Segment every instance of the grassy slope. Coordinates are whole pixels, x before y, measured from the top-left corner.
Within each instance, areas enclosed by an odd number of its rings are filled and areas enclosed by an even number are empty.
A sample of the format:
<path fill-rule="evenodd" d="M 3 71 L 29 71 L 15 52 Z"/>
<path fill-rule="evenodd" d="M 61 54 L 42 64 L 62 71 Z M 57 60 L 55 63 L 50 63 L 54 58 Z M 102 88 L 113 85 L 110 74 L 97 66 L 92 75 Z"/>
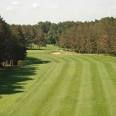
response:
<path fill-rule="evenodd" d="M 58 48 L 54 48 L 49 46 L 47 49 L 38 51 L 38 50 L 29 51 L 28 54 L 29 58 L 25 61 L 25 67 L 18 68 L 13 70 L 9 69 L 5 71 L 0 71 L 0 92 L 1 96 L 0 101 L 0 116 L 116 116 L 116 58 L 108 56 L 99 56 L 95 55 L 91 56 L 87 55 L 52 55 L 51 52 L 55 49 L 57 50 Z M 6 80 L 10 80 L 7 83 Z"/>

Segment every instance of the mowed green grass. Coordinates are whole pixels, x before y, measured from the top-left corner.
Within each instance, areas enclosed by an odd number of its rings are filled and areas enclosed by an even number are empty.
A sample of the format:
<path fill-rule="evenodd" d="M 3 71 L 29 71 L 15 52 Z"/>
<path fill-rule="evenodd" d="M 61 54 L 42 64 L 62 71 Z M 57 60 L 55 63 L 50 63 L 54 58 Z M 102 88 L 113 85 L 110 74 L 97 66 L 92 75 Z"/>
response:
<path fill-rule="evenodd" d="M 61 51 L 62 54 L 55 55 L 51 53 L 59 50 L 59 48 L 51 46 L 46 47 L 48 48 L 43 48 L 43 50 L 32 50 L 28 51 L 28 57 L 22 66 L 18 68 L 14 69 L 1 70 L 0 73 L 0 116 L 116 116 L 116 59 L 115 57 L 99 55 L 81 55 L 77 54 L 77 55 L 68 54 L 68 55 Z"/>

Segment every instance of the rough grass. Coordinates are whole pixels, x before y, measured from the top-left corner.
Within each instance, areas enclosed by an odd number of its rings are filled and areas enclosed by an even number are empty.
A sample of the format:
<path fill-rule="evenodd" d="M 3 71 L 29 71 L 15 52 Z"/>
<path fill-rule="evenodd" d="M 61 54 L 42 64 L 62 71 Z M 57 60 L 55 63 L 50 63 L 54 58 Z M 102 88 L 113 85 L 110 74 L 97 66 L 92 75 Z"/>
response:
<path fill-rule="evenodd" d="M 28 58 L 24 61 L 24 66 L 14 69 L 0 70 L 0 116 L 116 116 L 116 58 L 111 56 L 85 55 L 80 55 L 76 54 L 72 55 L 68 54 L 54 55 L 53 52 L 59 51 L 59 48 L 51 46 L 46 47 L 48 48 L 42 48 L 42 50 L 28 50 Z"/>

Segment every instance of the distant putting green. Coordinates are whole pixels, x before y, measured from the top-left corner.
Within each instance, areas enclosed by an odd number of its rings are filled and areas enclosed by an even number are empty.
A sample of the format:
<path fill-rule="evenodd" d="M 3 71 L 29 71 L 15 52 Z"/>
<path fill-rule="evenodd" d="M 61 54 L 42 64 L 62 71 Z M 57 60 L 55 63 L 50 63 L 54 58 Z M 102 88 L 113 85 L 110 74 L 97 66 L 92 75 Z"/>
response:
<path fill-rule="evenodd" d="M 107 56 L 99 55 L 83 55 L 62 51 L 58 47 L 48 46 L 47 48 L 43 48 L 40 50 L 28 50 L 28 58 L 24 61 L 23 66 L 18 67 L 13 69 L 0 70 L 0 116 L 116 116 L 116 57 Z"/>

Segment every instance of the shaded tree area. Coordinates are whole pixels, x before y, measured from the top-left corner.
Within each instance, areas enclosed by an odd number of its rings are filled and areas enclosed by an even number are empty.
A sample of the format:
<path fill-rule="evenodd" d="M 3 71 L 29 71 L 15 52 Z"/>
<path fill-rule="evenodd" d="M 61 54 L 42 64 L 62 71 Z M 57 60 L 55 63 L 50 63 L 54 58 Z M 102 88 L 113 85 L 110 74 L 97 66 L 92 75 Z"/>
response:
<path fill-rule="evenodd" d="M 23 60 L 25 58 L 26 54 L 26 49 L 24 39 L 21 31 L 20 28 L 17 28 L 18 32 L 17 30 L 17 34 L 16 31 L 13 29 L 11 29 L 10 25 L 8 25 L 0 16 L 0 67 L 11 66 L 17 65 L 19 60 Z"/>
<path fill-rule="evenodd" d="M 51 61 L 46 61 L 39 59 L 38 59 L 31 57 L 27 57 L 25 60 L 23 65 L 21 66 L 15 67 L 13 68 L 9 67 L 5 69 L 1 69 L 0 72 L 0 95 L 4 95 L 13 94 L 17 93 L 24 92 L 25 89 L 24 86 L 25 85 L 27 81 L 31 81 L 34 79 L 30 76 L 32 76 L 36 74 L 36 67 L 33 65 L 38 64 L 45 64 L 50 62 Z"/>

